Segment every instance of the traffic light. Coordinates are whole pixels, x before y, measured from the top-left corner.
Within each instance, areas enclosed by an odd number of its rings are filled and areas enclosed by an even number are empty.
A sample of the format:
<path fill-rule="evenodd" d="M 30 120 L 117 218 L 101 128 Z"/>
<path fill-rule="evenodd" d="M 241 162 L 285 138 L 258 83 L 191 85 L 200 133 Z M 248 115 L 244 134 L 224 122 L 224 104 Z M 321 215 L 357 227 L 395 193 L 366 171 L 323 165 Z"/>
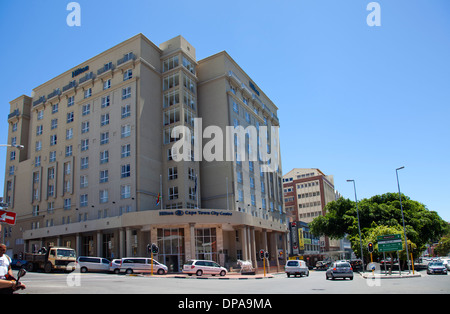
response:
<path fill-rule="evenodd" d="M 369 242 L 368 245 L 368 251 L 369 253 L 373 253 L 373 243 Z"/>
<path fill-rule="evenodd" d="M 259 256 L 261 260 L 263 260 L 265 255 L 265 254 L 264 250 L 260 250 L 259 252 Z"/>
<path fill-rule="evenodd" d="M 158 254 L 159 250 L 159 249 L 157 245 L 153 243 L 151 247 L 151 250 L 153 254 Z"/>
<path fill-rule="evenodd" d="M 147 249 L 148 253 L 158 254 L 159 250 L 158 246 L 154 243 L 150 245 L 150 244 L 147 245 Z"/>

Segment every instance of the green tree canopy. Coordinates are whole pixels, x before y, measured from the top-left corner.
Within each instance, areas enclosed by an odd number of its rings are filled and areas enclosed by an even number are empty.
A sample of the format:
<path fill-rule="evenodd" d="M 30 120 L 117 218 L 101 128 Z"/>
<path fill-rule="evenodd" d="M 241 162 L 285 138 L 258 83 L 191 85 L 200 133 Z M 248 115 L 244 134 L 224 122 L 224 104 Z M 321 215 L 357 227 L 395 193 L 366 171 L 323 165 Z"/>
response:
<path fill-rule="evenodd" d="M 325 208 L 327 213 L 325 216 L 319 216 L 310 223 L 311 232 L 318 236 L 327 236 L 331 238 L 342 238 L 347 234 L 355 254 L 359 255 L 359 239 L 358 224 L 356 208 L 356 203 L 348 199 L 341 198 L 327 204 Z M 447 224 L 436 212 L 428 210 L 424 204 L 413 200 L 402 194 L 402 201 L 407 238 L 417 247 L 418 252 L 422 252 L 428 243 L 439 240 L 442 235 L 447 231 Z M 386 194 L 374 196 L 368 199 L 364 199 L 358 202 L 358 206 L 361 231 L 363 239 L 367 238 L 374 228 L 382 226 L 391 227 L 403 233 L 403 227 L 400 203 L 398 193 L 386 193 Z"/>

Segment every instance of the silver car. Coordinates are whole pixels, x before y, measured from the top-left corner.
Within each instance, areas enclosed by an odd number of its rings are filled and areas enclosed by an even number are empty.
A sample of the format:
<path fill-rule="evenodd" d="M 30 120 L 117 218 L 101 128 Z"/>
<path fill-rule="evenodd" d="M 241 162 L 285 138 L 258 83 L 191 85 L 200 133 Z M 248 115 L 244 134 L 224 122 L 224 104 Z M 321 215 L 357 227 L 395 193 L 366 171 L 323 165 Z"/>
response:
<path fill-rule="evenodd" d="M 305 262 L 300 260 L 288 260 L 286 263 L 285 268 L 285 272 L 288 278 L 291 274 L 295 276 L 300 275 L 300 277 L 305 276 L 309 276 L 309 272 L 308 267 L 307 267 Z"/>
<path fill-rule="evenodd" d="M 351 266 L 349 262 L 342 262 L 337 262 L 333 263 L 331 267 L 327 269 L 326 274 L 326 279 L 328 280 L 330 279 L 334 280 L 336 278 L 344 278 L 342 279 L 348 278 L 353 281 L 353 271 Z"/>
<path fill-rule="evenodd" d="M 437 262 L 432 262 L 428 264 L 427 270 L 427 274 L 442 274 L 447 275 L 447 269 L 445 265 L 444 265 L 442 261 L 435 261 Z"/>

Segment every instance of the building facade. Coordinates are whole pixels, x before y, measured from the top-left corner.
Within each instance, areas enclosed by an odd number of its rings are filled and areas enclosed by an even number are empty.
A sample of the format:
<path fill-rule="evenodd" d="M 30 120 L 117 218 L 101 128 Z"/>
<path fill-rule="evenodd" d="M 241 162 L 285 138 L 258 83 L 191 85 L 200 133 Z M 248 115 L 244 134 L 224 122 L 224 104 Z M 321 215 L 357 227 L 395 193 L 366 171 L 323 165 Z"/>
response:
<path fill-rule="evenodd" d="M 159 261 L 168 265 L 171 271 L 178 271 L 185 260 L 192 258 L 211 259 L 230 266 L 239 259 L 251 260 L 256 266 L 256 253 L 262 246 L 271 252 L 272 261 L 276 261 L 280 250 L 286 251 L 286 217 L 283 205 L 281 161 L 277 158 L 275 172 L 264 171 L 265 161 L 260 159 L 250 161 L 245 158 L 204 159 L 201 154 L 210 143 L 207 134 L 202 134 L 211 126 L 218 127 L 225 135 L 227 126 L 269 130 L 264 135 L 268 142 L 267 149 L 274 151 L 279 144 L 277 129 L 279 123 L 276 113 L 278 109 L 231 57 L 224 51 L 197 62 L 195 48 L 180 35 L 157 46 L 141 33 L 33 89 L 31 97 L 23 95 L 10 102 L 8 143 L 23 144 L 25 149 L 8 148 L 6 165 L 4 199 L 18 216 L 5 241 L 15 254 L 43 246 L 60 245 L 76 248 L 78 254 L 111 258 L 147 255 L 146 248 L 148 243 L 156 243 L 160 246 Z M 239 143 L 239 134 L 232 133 L 230 141 L 234 158 L 243 146 L 249 156 L 249 136 Z M 183 147 L 183 154 L 189 157 L 180 161 L 172 148 L 183 140 L 192 143 L 192 147 Z M 180 130 L 190 131 L 190 139 Z"/>
<path fill-rule="evenodd" d="M 334 201 L 336 196 L 334 186 L 334 180 L 332 175 L 326 175 L 318 169 L 314 168 L 295 168 L 283 176 L 283 188 L 285 205 L 286 211 L 291 221 L 301 221 L 309 223 L 316 217 L 326 214 L 325 207 L 327 203 Z M 332 240 L 327 237 L 321 237 L 321 253 L 340 252 L 340 244 L 338 240 Z"/>

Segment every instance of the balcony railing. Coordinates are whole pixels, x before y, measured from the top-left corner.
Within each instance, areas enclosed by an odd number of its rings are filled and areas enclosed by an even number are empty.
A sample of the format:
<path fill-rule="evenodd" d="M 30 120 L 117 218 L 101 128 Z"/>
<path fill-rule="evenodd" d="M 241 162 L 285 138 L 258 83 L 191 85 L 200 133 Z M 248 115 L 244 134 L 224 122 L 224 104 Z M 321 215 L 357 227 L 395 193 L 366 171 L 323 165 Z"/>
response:
<path fill-rule="evenodd" d="M 76 87 L 77 85 L 76 80 L 71 81 L 69 84 L 68 84 L 62 88 L 62 91 L 65 92 L 72 88 Z"/>
<path fill-rule="evenodd" d="M 125 55 L 123 55 L 125 56 L 117 61 L 117 66 L 119 66 L 124 63 L 131 60 L 135 60 L 136 59 L 136 55 L 133 53 L 129 53 Z"/>

